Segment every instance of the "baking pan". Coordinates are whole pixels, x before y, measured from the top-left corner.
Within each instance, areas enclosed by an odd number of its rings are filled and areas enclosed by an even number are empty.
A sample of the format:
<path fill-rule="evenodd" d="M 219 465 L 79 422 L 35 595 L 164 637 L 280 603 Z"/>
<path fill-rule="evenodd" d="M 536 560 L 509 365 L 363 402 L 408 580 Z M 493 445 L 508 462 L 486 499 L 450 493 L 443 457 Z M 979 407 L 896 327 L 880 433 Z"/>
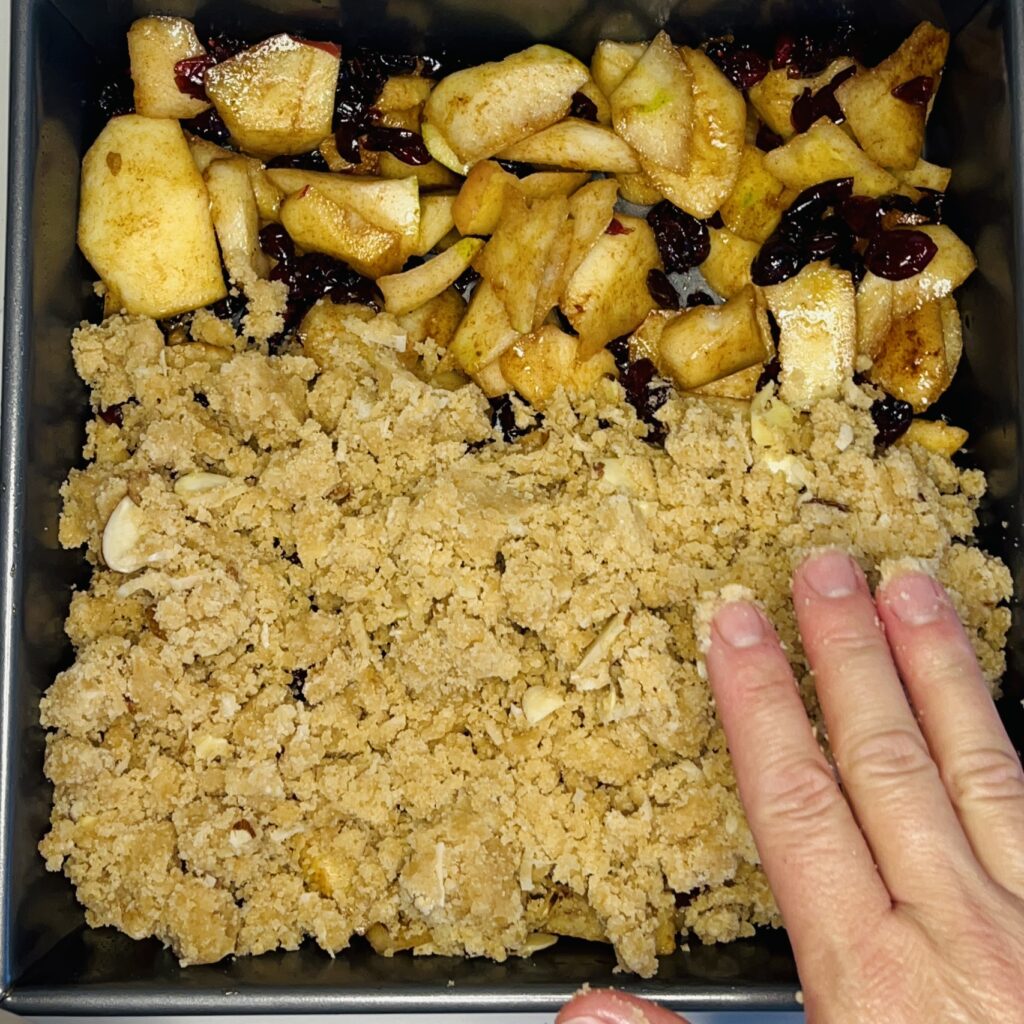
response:
<path fill-rule="evenodd" d="M 673 4 L 660 0 L 398 0 L 347 4 L 332 0 L 76 0 L 15 0 L 13 25 L 8 264 L 3 363 L 0 617 L 2 724 L 0 735 L 0 984 L 5 1008 L 25 1014 L 552 1010 L 582 984 L 616 984 L 683 1010 L 795 1008 L 798 983 L 785 934 L 777 931 L 725 946 L 701 946 L 664 960 L 658 977 L 647 981 L 613 973 L 614 959 L 607 947 L 564 940 L 531 960 L 492 961 L 378 956 L 361 943 L 334 960 L 313 947 L 183 970 L 156 941 L 136 942 L 110 929 L 89 930 L 67 880 L 45 872 L 35 846 L 46 828 L 51 794 L 42 774 L 43 734 L 36 721 L 39 696 L 72 657 L 62 626 L 72 589 L 88 581 L 82 554 L 58 546 L 59 486 L 80 457 L 88 397 L 73 368 L 68 337 L 76 323 L 95 312 L 91 273 L 74 245 L 79 158 L 99 128 L 86 98 L 96 95 L 105 70 L 126 63 L 124 33 L 133 18 L 149 13 L 178 14 L 255 38 L 283 29 L 393 50 L 447 51 L 476 61 L 508 53 L 541 38 L 587 59 L 599 38 L 643 39 L 666 25 L 677 40 L 690 42 L 731 29 L 802 28 L 844 16 L 872 27 L 882 45 L 893 46 L 923 17 L 954 32 L 946 77 L 930 124 L 929 157 L 954 167 L 947 219 L 978 254 L 979 268 L 959 294 L 966 341 L 964 365 L 942 408 L 972 432 L 965 460 L 986 470 L 991 488 L 982 511 L 981 543 L 1008 560 L 1019 590 L 1022 572 L 1020 351 L 1023 232 L 1020 213 L 1024 4 L 883 0 L 838 5 L 828 0 L 694 0 Z M 1024 740 L 1024 634 L 1016 616 L 1002 710 L 1018 749 Z"/>

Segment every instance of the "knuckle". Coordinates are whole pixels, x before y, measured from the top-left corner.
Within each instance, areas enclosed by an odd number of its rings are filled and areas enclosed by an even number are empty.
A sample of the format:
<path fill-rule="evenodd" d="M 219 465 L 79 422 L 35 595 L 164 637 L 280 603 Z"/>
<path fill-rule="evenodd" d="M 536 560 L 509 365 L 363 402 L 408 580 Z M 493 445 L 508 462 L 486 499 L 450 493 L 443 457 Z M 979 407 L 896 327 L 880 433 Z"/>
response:
<path fill-rule="evenodd" d="M 848 737 L 837 752 L 837 763 L 841 775 L 848 778 L 854 777 L 869 784 L 885 785 L 899 782 L 918 775 L 937 774 L 937 768 L 921 735 L 914 728 L 895 726 L 867 731 L 861 735 Z"/>
<path fill-rule="evenodd" d="M 778 824 L 805 827 L 828 817 L 842 799 L 834 778 L 823 760 L 808 757 L 792 763 L 768 768 L 762 778 L 762 816 Z"/>
<path fill-rule="evenodd" d="M 958 754 L 944 773 L 944 781 L 953 800 L 957 803 L 1024 803 L 1024 771 L 1020 762 L 1012 752 L 996 747 L 978 747 Z"/>
<path fill-rule="evenodd" d="M 859 666 L 871 666 L 875 664 L 884 643 L 881 633 L 875 627 L 869 630 L 852 628 L 849 623 L 840 623 L 821 635 L 816 646 L 821 658 L 827 658 L 842 674 L 855 673 Z"/>

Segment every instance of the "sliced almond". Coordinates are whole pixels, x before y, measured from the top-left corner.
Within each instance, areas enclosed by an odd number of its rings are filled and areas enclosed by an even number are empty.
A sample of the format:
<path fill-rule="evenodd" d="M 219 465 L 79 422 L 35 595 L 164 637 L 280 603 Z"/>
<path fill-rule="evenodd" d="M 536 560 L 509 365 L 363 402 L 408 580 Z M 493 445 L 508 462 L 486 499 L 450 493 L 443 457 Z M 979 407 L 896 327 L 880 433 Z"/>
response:
<path fill-rule="evenodd" d="M 597 637 L 588 648 L 576 669 L 572 674 L 571 681 L 576 688 L 583 691 L 601 689 L 612 681 L 606 670 L 602 673 L 599 669 L 608 667 L 603 664 L 609 656 L 613 644 L 624 630 L 628 620 L 628 612 L 621 611 L 608 620 Z"/>
<path fill-rule="evenodd" d="M 196 471 L 184 475 L 177 480 L 174 485 L 174 492 L 180 497 L 190 497 L 212 491 L 232 483 L 231 478 L 219 474 L 202 471 Z"/>
<path fill-rule="evenodd" d="M 149 560 L 141 547 L 144 525 L 144 516 L 141 509 L 126 495 L 117 505 L 107 521 L 102 538 L 102 556 L 108 567 L 116 572 L 131 573 L 143 567 Z"/>
<path fill-rule="evenodd" d="M 565 701 L 559 692 L 551 688 L 539 685 L 528 687 L 522 699 L 522 710 L 529 725 L 535 725 L 563 706 Z"/>

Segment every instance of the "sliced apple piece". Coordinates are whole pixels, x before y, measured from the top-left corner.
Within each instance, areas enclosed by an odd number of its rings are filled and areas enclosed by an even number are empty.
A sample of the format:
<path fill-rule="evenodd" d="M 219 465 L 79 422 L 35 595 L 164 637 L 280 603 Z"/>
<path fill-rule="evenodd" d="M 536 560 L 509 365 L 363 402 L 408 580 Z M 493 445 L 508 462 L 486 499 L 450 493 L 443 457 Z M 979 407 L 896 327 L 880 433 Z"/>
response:
<path fill-rule="evenodd" d="M 847 381 L 852 378 L 856 348 L 856 316 L 854 287 L 849 273 L 822 262 L 814 262 L 803 268 L 800 273 L 784 282 L 762 289 L 780 332 L 778 349 L 781 367 L 779 394 L 783 401 L 796 409 L 808 410 L 820 400 L 840 397 Z"/>
<path fill-rule="evenodd" d="M 452 149 L 439 129 L 425 120 L 421 125 L 421 133 L 425 146 L 433 159 L 456 174 L 463 176 L 467 175 L 471 169 L 471 165 L 458 156 Z"/>
<path fill-rule="evenodd" d="M 415 108 L 421 108 L 426 102 L 434 86 L 433 80 L 419 75 L 406 74 L 389 76 L 373 104 L 374 108 L 384 114 Z"/>
<path fill-rule="evenodd" d="M 757 295 L 753 286 L 749 286 L 723 305 L 710 306 L 702 305 L 680 312 L 666 322 L 659 338 L 656 365 L 684 390 L 692 390 L 733 375 L 749 367 L 762 364 L 770 355 L 759 316 Z"/>
<path fill-rule="evenodd" d="M 313 43 L 280 33 L 209 69 L 204 77 L 207 94 L 239 147 L 255 155 L 267 157 L 308 152 L 330 135 L 339 65 L 340 49 L 330 44 Z"/>
<path fill-rule="evenodd" d="M 614 338 L 627 334 L 637 327 L 655 306 L 647 286 L 647 277 L 650 270 L 661 265 L 655 237 L 649 225 L 642 219 L 621 215 L 616 217 L 624 231 L 616 234 L 604 233 L 597 238 L 570 279 L 562 299 L 561 309 L 581 338 L 581 359 L 588 359 Z"/>
<path fill-rule="evenodd" d="M 892 94 L 893 90 L 915 79 L 929 78 L 934 96 L 950 42 L 948 33 L 922 21 L 895 52 L 874 68 L 859 73 L 839 85 L 834 94 L 858 142 L 871 159 L 885 167 L 907 170 L 915 166 L 922 153 L 928 105 L 903 101 Z"/>
<path fill-rule="evenodd" d="M 577 91 L 594 104 L 597 123 L 607 126 L 611 124 L 611 109 L 608 97 L 597 85 L 592 77 Z"/>
<path fill-rule="evenodd" d="M 418 181 L 421 188 L 457 188 L 461 183 L 460 177 L 436 160 L 420 165 L 407 164 L 390 153 L 382 152 L 377 155 L 377 173 L 380 177 L 388 179 L 399 179 L 415 177 Z"/>
<path fill-rule="evenodd" d="M 766 154 L 764 158 L 765 167 L 786 185 L 798 191 L 823 181 L 850 176 L 854 177 L 854 192 L 861 195 L 878 196 L 895 190 L 899 184 L 897 179 L 865 154 L 842 128 L 825 117 L 815 122 L 807 132 L 794 136 L 782 146 Z"/>
<path fill-rule="evenodd" d="M 543 325 L 536 331 L 520 338 L 500 357 L 500 365 L 503 376 L 510 386 L 535 408 L 543 408 L 559 386 L 568 386 L 577 362 L 579 343 L 577 338 L 567 334 L 554 325 Z"/>
<path fill-rule="evenodd" d="M 579 189 L 569 200 L 569 206 L 573 232 L 571 245 L 565 271 L 571 277 L 598 238 L 605 232 L 613 216 L 617 199 L 617 182 L 606 178 L 593 181 Z"/>
<path fill-rule="evenodd" d="M 674 173 L 684 173 L 690 166 L 690 137 L 694 111 L 692 73 L 682 55 L 665 32 L 660 32 L 610 96 L 613 122 L 616 131 L 644 160 Z M 627 172 L 631 168 L 616 168 Z"/>
<path fill-rule="evenodd" d="M 496 359 L 475 373 L 470 375 L 475 384 L 479 387 L 488 398 L 495 398 L 509 393 L 512 389 L 504 377 L 501 370 L 500 359 Z"/>
<path fill-rule="evenodd" d="M 356 163 L 351 162 L 340 155 L 335 137 L 332 133 L 322 140 L 318 146 L 318 150 L 332 172 L 363 176 L 378 175 L 381 153 L 370 151 L 359 145 L 360 162 Z"/>
<path fill-rule="evenodd" d="M 487 158 L 554 123 L 567 114 L 573 94 L 590 78 L 587 68 L 568 53 L 549 46 L 538 44 L 498 62 L 487 63 L 452 73 L 436 85 L 426 102 L 423 113 L 424 139 L 433 156 L 454 170 Z M 437 152 L 428 138 L 427 125 L 440 136 L 461 166 L 455 168 Z"/>
<path fill-rule="evenodd" d="M 484 244 L 483 240 L 475 238 L 464 238 L 447 250 L 413 269 L 400 273 L 379 277 L 377 282 L 385 301 L 385 311 L 397 315 L 410 312 L 450 287 L 469 266 L 474 257 Z"/>
<path fill-rule="evenodd" d="M 791 78 L 788 68 L 773 69 L 759 82 L 748 90 L 748 98 L 759 117 L 770 130 L 784 139 L 788 139 L 796 133 L 792 121 L 792 105 L 807 88 L 813 94 L 830 83 L 833 78 L 857 62 L 848 57 L 840 57 L 830 63 L 820 74 L 806 78 Z"/>
<path fill-rule="evenodd" d="M 951 379 L 947 363 L 941 311 L 937 300 L 928 303 L 906 316 L 894 322 L 885 338 L 870 370 L 870 379 L 890 394 L 910 403 L 917 413 L 923 412 L 938 399 L 948 386 Z"/>
<path fill-rule="evenodd" d="M 414 255 L 423 256 L 435 248 L 455 227 L 453 211 L 456 199 L 455 195 L 435 194 L 421 196 L 420 205 L 419 232 L 416 245 L 413 250 Z"/>
<path fill-rule="evenodd" d="M 622 81 L 644 54 L 648 45 L 642 42 L 632 43 L 625 43 L 609 40 L 601 40 L 594 51 L 591 64 L 591 75 L 597 87 L 609 99 Z"/>
<path fill-rule="evenodd" d="M 469 375 L 474 377 L 499 358 L 521 335 L 511 325 L 504 303 L 494 289 L 486 280 L 482 280 L 474 288 L 466 314 L 449 346 L 451 352 L 459 364 Z"/>
<path fill-rule="evenodd" d="M 77 244 L 125 311 L 161 319 L 215 302 L 227 295 L 210 211 L 208 194 L 178 121 L 126 115 L 111 119 L 83 158 Z"/>
<path fill-rule="evenodd" d="M 269 177 L 264 166 L 257 158 L 246 158 L 246 163 L 251 185 L 261 221 L 274 222 L 279 221 L 280 207 L 284 197 L 283 191 L 277 187 Z"/>
<path fill-rule="evenodd" d="M 251 183 L 247 159 L 240 156 L 230 159 L 213 161 L 204 176 L 210 199 L 210 209 L 223 261 L 230 280 L 244 291 L 250 290 L 255 280 L 266 277 L 270 264 L 259 244 L 259 211 Z"/>
<path fill-rule="evenodd" d="M 784 209 L 785 184 L 769 171 L 765 165 L 763 152 L 755 146 L 747 145 L 743 149 L 736 181 L 731 192 L 721 205 L 720 212 L 726 228 L 743 238 L 762 243 L 768 238 L 778 224 Z"/>
<path fill-rule="evenodd" d="M 592 179 L 590 173 L 583 171 L 540 171 L 515 179 L 516 187 L 528 198 L 532 199 L 556 196 L 570 196 Z"/>
<path fill-rule="evenodd" d="M 667 200 L 696 217 L 707 218 L 715 213 L 734 188 L 740 167 L 745 139 L 746 105 L 742 95 L 703 51 L 683 47 L 681 52 L 692 81 L 692 123 L 687 151 L 687 167 L 682 171 L 644 159 L 643 164 L 646 174 Z"/>
<path fill-rule="evenodd" d="M 939 420 L 914 419 L 905 433 L 895 442 L 903 446 L 918 445 L 936 454 L 950 458 L 967 442 L 969 435 L 966 430 Z"/>
<path fill-rule="evenodd" d="M 157 118 L 193 118 L 209 108 L 209 102 L 189 96 L 177 87 L 175 66 L 178 61 L 205 55 L 206 51 L 199 41 L 192 23 L 182 18 L 163 16 L 151 16 L 138 19 L 129 27 L 127 38 L 131 75 L 133 81 L 135 110 L 140 115 Z"/>
<path fill-rule="evenodd" d="M 514 185 L 514 176 L 507 172 L 495 160 L 477 162 L 464 180 L 454 203 L 453 212 L 455 226 L 464 235 L 491 235 L 500 219 L 507 189 Z"/>
<path fill-rule="evenodd" d="M 455 289 L 448 288 L 412 311 L 397 316 L 397 320 L 407 335 L 410 349 L 429 338 L 440 348 L 447 349 L 466 312 L 466 303 Z"/>
<path fill-rule="evenodd" d="M 935 191 L 945 192 L 951 179 L 952 169 L 928 162 L 921 158 L 911 169 L 893 171 L 899 179 L 905 186 L 928 189 Z"/>
<path fill-rule="evenodd" d="M 384 230 L 351 208 L 341 205 L 314 186 L 306 186 L 300 191 L 288 196 L 280 208 L 281 222 L 296 243 L 305 249 L 324 253 L 346 262 L 361 275 L 374 278 L 400 271 L 405 259 L 402 236 Z"/>
<path fill-rule="evenodd" d="M 634 362 L 644 358 L 657 364 L 660 339 L 667 324 L 679 315 L 678 311 L 662 309 L 656 309 L 651 311 L 629 337 L 628 341 L 629 351 L 629 361 Z"/>
<path fill-rule="evenodd" d="M 644 172 L 634 173 L 623 173 L 616 175 L 616 178 L 622 198 L 627 202 L 642 206 L 653 206 L 662 200 L 663 196 L 650 179 Z"/>
<path fill-rule="evenodd" d="M 728 399 L 736 401 L 751 401 L 757 393 L 757 385 L 763 371 L 763 363 L 759 363 L 695 389 L 693 393 L 703 397 L 712 398 Z"/>
<path fill-rule="evenodd" d="M 951 382 L 958 368 L 964 347 L 961 319 L 955 298 L 951 294 L 939 299 L 940 314 L 942 321 L 943 339 L 949 376 Z"/>
<path fill-rule="evenodd" d="M 734 296 L 751 283 L 751 264 L 760 249 L 760 243 L 743 238 L 726 228 L 709 228 L 710 247 L 708 256 L 700 266 L 700 272 L 713 290 L 726 299 Z"/>
<path fill-rule="evenodd" d="M 311 186 L 334 202 L 358 213 L 362 218 L 384 230 L 400 235 L 411 253 L 418 241 L 420 209 L 418 181 L 413 177 L 402 179 L 377 180 L 346 175 L 289 168 L 269 168 L 266 173 L 270 180 L 288 196 Z"/>
<path fill-rule="evenodd" d="M 590 172 L 627 173 L 640 171 L 640 163 L 630 146 L 605 126 L 576 118 L 567 118 L 503 150 L 499 156 L 504 159 Z"/>
<path fill-rule="evenodd" d="M 548 250 L 546 261 L 538 290 L 533 319 L 533 325 L 536 330 L 559 303 L 570 277 L 569 262 L 574 236 L 574 226 L 571 219 L 566 219 L 561 225 Z"/>
<path fill-rule="evenodd" d="M 507 190 L 501 218 L 491 238 L 476 261 L 476 269 L 492 286 L 505 305 L 512 325 L 518 332 L 527 333 L 536 326 L 534 318 L 539 294 L 552 246 L 568 217 L 568 201 L 565 196 L 529 201 L 516 190 Z"/>
<path fill-rule="evenodd" d="M 185 131 L 185 137 L 199 172 L 204 174 L 209 164 L 215 160 L 232 158 L 237 155 L 234 151 L 220 146 Z"/>

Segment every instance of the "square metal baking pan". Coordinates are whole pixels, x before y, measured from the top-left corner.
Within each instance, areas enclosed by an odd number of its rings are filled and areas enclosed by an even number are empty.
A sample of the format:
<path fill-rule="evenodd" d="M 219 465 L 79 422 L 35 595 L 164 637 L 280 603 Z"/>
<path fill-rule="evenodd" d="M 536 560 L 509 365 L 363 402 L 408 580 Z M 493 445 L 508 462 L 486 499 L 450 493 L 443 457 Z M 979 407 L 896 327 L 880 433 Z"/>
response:
<path fill-rule="evenodd" d="M 104 68 L 126 63 L 124 32 L 134 18 L 147 13 L 178 14 L 253 38 L 284 30 L 399 51 L 463 51 L 475 61 L 503 55 L 541 38 L 587 59 L 599 38 L 644 39 L 666 24 L 677 40 L 691 42 L 734 28 L 804 27 L 845 17 L 864 24 L 893 46 L 923 17 L 954 32 L 947 73 L 929 127 L 929 156 L 954 168 L 947 218 L 978 254 L 979 270 L 959 293 L 966 337 L 965 363 L 942 409 L 972 432 L 965 460 L 986 470 L 991 488 L 982 510 L 981 544 L 1007 558 L 1019 587 L 1022 573 L 1020 352 L 1023 236 L 1021 220 L 1024 5 L 1010 1 L 875 0 L 838 5 L 827 0 L 680 0 L 417 0 L 346 3 L 329 0 L 13 0 L 13 31 L 8 262 L 3 363 L 0 617 L 2 725 L 0 736 L 0 984 L 5 1008 L 25 1014 L 553 1010 L 581 984 L 615 984 L 683 1009 L 796 1009 L 797 979 L 784 932 L 768 933 L 726 946 L 700 946 L 666 959 L 657 978 L 645 981 L 612 972 L 614 961 L 607 947 L 564 941 L 528 962 L 377 956 L 361 942 L 334 960 L 313 947 L 183 970 L 156 941 L 136 942 L 110 929 L 89 930 L 67 880 L 45 872 L 36 847 L 48 821 L 50 790 L 42 775 L 43 734 L 36 720 L 39 696 L 72 656 L 62 628 L 72 588 L 88 582 L 81 552 L 61 550 L 57 542 L 60 484 L 80 459 L 88 397 L 73 368 L 68 336 L 91 311 L 91 273 L 75 246 L 79 159 L 98 128 L 86 99 L 96 95 Z M 1019 619 L 1014 626 L 1002 709 L 1018 748 L 1024 740 L 1024 640 Z"/>

